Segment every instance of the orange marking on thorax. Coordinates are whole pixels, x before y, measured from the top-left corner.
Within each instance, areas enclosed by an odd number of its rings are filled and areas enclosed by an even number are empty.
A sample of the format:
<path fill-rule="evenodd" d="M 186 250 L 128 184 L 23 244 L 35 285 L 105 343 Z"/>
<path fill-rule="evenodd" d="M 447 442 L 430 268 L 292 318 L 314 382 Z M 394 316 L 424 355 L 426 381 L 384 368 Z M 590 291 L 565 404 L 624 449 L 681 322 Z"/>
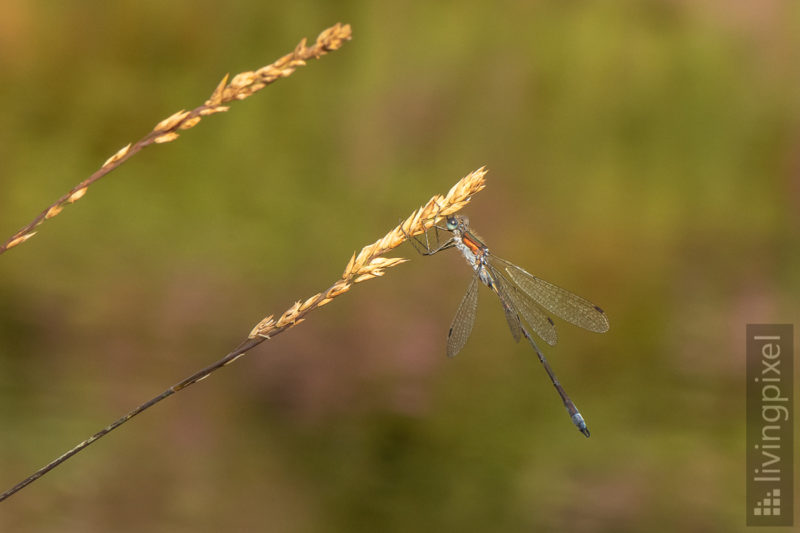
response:
<path fill-rule="evenodd" d="M 473 254 L 477 255 L 481 255 L 483 252 L 484 245 L 469 233 L 465 232 L 462 236 L 462 242 L 471 250 Z"/>

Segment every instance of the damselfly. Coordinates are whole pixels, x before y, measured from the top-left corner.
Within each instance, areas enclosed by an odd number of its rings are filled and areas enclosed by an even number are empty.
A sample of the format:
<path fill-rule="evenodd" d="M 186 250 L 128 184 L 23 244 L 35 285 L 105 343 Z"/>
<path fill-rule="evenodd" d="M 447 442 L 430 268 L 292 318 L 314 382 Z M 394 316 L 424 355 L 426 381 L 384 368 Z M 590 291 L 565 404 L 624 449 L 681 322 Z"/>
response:
<path fill-rule="evenodd" d="M 427 236 L 424 243 L 417 239 L 410 240 L 423 255 L 431 255 L 454 246 L 462 253 L 474 271 L 474 275 L 459 306 L 448 333 L 447 348 L 447 357 L 454 357 L 464 346 L 472 330 L 476 314 L 478 280 L 489 288 L 499 297 L 513 338 L 517 341 L 523 336 L 529 341 L 562 400 L 574 424 L 588 438 L 590 434 L 584 419 L 557 379 L 548 362 L 531 335 L 531 330 L 551 346 L 556 344 L 557 338 L 555 324 L 547 312 L 589 331 L 604 332 L 609 329 L 608 319 L 602 309 L 583 298 L 534 276 L 523 269 L 490 253 L 488 247 L 471 231 L 467 217 L 457 215 L 446 217 L 446 227 L 434 226 L 437 233 L 436 246 L 431 246 Z M 438 230 L 451 232 L 451 238 L 439 245 Z"/>

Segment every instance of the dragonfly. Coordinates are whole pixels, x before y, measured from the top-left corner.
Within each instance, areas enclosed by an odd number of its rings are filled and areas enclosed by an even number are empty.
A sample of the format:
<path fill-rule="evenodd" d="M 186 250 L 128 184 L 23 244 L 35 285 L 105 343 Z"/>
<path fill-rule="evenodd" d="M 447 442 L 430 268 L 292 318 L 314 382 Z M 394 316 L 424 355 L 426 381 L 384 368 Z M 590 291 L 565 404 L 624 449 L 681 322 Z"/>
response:
<path fill-rule="evenodd" d="M 498 296 L 514 340 L 518 342 L 523 337 L 529 341 L 560 397 L 574 425 L 588 438 L 590 433 L 585 420 L 558 380 L 543 353 L 532 336 L 531 331 L 549 345 L 554 346 L 558 339 L 555 324 L 549 313 L 586 330 L 601 333 L 609 331 L 609 323 L 605 312 L 598 306 L 583 298 L 533 275 L 520 267 L 491 253 L 488 248 L 470 228 L 468 218 L 462 214 L 445 217 L 446 226 L 433 226 L 436 232 L 436 244 L 431 245 L 427 232 L 425 242 L 415 238 L 409 240 L 422 255 L 432 255 L 444 250 L 455 247 L 460 251 L 474 271 L 474 275 L 458 308 L 449 330 L 447 342 L 447 356 L 452 357 L 458 354 L 467 342 L 475 321 L 479 281 L 483 283 Z M 439 230 L 448 231 L 452 236 L 442 244 L 438 236 Z"/>

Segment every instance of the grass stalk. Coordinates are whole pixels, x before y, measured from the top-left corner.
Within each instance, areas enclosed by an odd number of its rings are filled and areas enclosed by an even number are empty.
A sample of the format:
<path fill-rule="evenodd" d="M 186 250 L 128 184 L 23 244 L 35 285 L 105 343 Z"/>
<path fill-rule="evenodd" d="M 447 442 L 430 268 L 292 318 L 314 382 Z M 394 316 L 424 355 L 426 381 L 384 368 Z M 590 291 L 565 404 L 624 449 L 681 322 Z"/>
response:
<path fill-rule="evenodd" d="M 137 415 L 172 395 L 204 379 L 217 370 L 235 361 L 257 345 L 301 323 L 310 312 L 329 303 L 335 298 L 349 291 L 353 285 L 384 275 L 387 269 L 408 261 L 403 258 L 388 258 L 383 256 L 409 238 L 423 233 L 443 218 L 460 210 L 470 201 L 471 196 L 484 188 L 486 169 L 482 167 L 467 175 L 454 185 L 446 195 L 436 195 L 383 237 L 353 254 L 339 279 L 327 289 L 302 301 L 297 301 L 277 319 L 270 315 L 259 321 L 242 343 L 224 357 L 168 388 L 160 394 L 145 402 L 75 446 L 0 495 L 1 502 L 21 490 Z"/>
<path fill-rule="evenodd" d="M 211 95 L 203 104 L 189 111 L 181 110 L 159 122 L 152 131 L 136 142 L 126 145 L 105 161 L 101 167 L 85 180 L 77 185 L 41 212 L 28 224 L 15 233 L 0 246 L 0 254 L 28 240 L 36 234 L 35 228 L 45 221 L 59 214 L 64 207 L 77 201 L 85 195 L 89 186 L 114 170 L 147 146 L 171 142 L 179 137 L 179 131 L 194 128 L 204 117 L 228 110 L 227 104 L 237 100 L 243 100 L 279 79 L 290 76 L 298 67 L 305 65 L 307 60 L 319 58 L 329 52 L 339 49 L 344 42 L 351 39 L 351 25 L 338 23 L 320 33 L 313 45 L 306 47 L 306 39 L 302 40 L 291 53 L 285 55 L 276 61 L 257 70 L 239 73 L 230 80 L 228 74 L 223 78 Z"/>

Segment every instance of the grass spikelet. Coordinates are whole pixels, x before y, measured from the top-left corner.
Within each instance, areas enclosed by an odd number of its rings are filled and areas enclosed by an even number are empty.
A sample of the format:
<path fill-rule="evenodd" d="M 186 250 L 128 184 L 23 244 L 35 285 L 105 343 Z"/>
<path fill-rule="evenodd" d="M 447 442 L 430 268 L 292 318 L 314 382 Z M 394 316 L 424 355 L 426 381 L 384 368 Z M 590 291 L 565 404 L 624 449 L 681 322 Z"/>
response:
<path fill-rule="evenodd" d="M 27 234 L 21 235 L 11 240 L 7 245 L 8 249 L 24 242 L 38 233 L 34 231 Z"/>
<path fill-rule="evenodd" d="M 105 161 L 102 166 L 104 168 L 114 164 L 127 154 L 131 147 L 131 143 L 129 143 Z"/>
<path fill-rule="evenodd" d="M 65 202 L 69 203 L 73 203 L 80 199 L 85 195 L 87 191 L 87 187 L 82 187 L 84 188 L 79 189 L 71 194 L 70 195 Z"/>
<path fill-rule="evenodd" d="M 60 213 L 63 208 L 60 206 L 52 206 L 47 212 L 45 216 L 46 220 L 53 217 Z"/>

